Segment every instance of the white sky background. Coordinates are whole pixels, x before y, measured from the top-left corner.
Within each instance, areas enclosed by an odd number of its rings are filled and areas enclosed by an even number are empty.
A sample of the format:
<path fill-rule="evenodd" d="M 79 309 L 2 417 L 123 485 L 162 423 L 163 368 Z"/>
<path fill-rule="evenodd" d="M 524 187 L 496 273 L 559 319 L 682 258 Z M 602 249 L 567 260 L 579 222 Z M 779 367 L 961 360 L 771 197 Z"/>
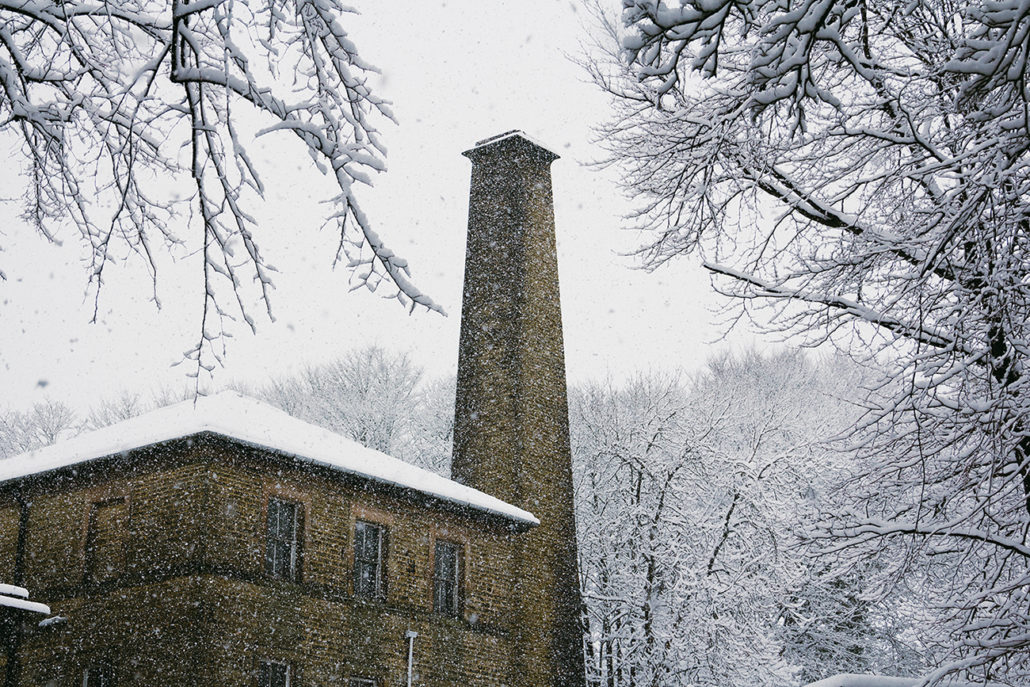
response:
<path fill-rule="evenodd" d="M 618 380 L 645 369 L 694 369 L 724 346 L 715 309 L 721 304 L 695 260 L 683 259 L 652 275 L 633 268 L 633 259 L 621 255 L 640 243 L 621 217 L 631 208 L 621 196 L 614 175 L 583 166 L 604 154 L 592 141 L 591 126 L 607 117 L 607 99 L 563 53 L 577 53 L 593 22 L 579 2 L 458 0 L 392 3 L 354 1 L 363 15 L 344 20 L 363 57 L 384 71 L 378 93 L 391 100 L 400 125 L 383 125 L 390 170 L 358 194 L 374 226 L 392 249 L 410 261 L 413 281 L 449 312 L 447 318 L 420 310 L 411 315 L 397 303 L 363 291 L 348 292 L 348 271 L 330 269 L 337 238 L 331 230 L 319 230 L 325 209 L 316 202 L 333 194 L 332 186 L 312 170 L 308 158 L 294 156 L 300 145 L 252 147 L 268 190 L 264 204 L 250 208 L 260 221 L 257 236 L 264 256 L 279 269 L 273 294 L 274 324 L 254 302 L 258 336 L 239 326 L 225 363 L 204 386 L 215 389 L 235 379 L 256 382 L 370 343 L 410 353 L 432 375 L 452 374 L 456 370 L 470 164 L 460 153 L 478 140 L 511 129 L 522 129 L 563 157 L 552 165 L 568 374 L 572 382 L 611 377 Z M 87 275 L 72 231 L 62 247 L 50 245 L 18 220 L 18 203 L 0 201 L 0 266 L 9 276 L 0 289 L 0 409 L 19 409 L 46 398 L 60 399 L 82 412 L 97 400 L 134 390 L 143 394 L 188 384 L 188 364 L 172 367 L 197 340 L 202 290 L 198 261 L 182 256 L 161 261 L 157 290 L 163 308 L 155 309 L 149 277 L 139 264 L 112 265 L 105 277 L 97 324 L 91 324 L 92 298 L 84 295 Z M 23 181 L 8 170 L 0 173 L 2 199 L 18 198 Z M 739 343 L 752 337 L 742 330 L 730 339 Z"/>

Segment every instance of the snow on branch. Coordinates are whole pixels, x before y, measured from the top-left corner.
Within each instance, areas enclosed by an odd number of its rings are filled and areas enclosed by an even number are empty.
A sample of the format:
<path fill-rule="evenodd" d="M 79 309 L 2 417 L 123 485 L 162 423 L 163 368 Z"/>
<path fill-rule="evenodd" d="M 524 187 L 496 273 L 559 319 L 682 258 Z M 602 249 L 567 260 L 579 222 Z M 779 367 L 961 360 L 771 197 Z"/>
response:
<path fill-rule="evenodd" d="M 19 138 L 28 166 L 24 216 L 48 239 L 57 241 L 63 225 L 73 226 L 91 249 L 89 275 L 98 300 L 106 267 L 135 253 L 144 261 L 156 281 L 157 251 L 201 246 L 204 298 L 197 343 L 185 356 L 196 364 L 195 373 L 211 369 L 222 358 L 228 321 L 239 318 L 253 330 L 252 301 L 259 298 L 270 317 L 273 269 L 259 249 L 258 222 L 251 208 L 266 192 L 241 127 L 265 119 L 264 132 L 289 131 L 339 189 L 330 219 L 336 223 L 342 241 L 366 267 L 351 278 L 373 286 L 385 281 L 401 300 L 433 310 L 441 309 L 408 279 L 406 263 L 389 250 L 360 209 L 353 182 L 368 183 L 386 168 L 378 124 L 394 119 L 388 104 L 369 89 L 368 76 L 376 70 L 362 59 L 339 19 L 348 9 L 335 0 L 263 0 L 255 4 L 231 0 L 126 0 L 122 2 L 50 2 L 0 0 L 0 129 Z M 168 192 L 168 179 L 190 180 L 194 192 L 182 201 Z M 191 236 L 183 215 L 187 207 L 199 234 Z M 277 75 L 294 73 L 292 85 Z"/>
<path fill-rule="evenodd" d="M 938 668 L 934 681 L 957 676 L 1022 685 L 1030 679 L 1030 562 L 1025 551 L 1030 523 L 1030 100 L 1027 68 L 1030 4 L 1003 0 L 952 4 L 931 0 L 665 1 L 623 0 L 621 21 L 609 21 L 605 63 L 589 67 L 598 85 L 610 94 L 616 111 L 600 135 L 638 208 L 628 221 L 646 237 L 635 255 L 650 270 L 687 255 L 707 269 L 737 316 L 753 314 L 763 328 L 811 344 L 831 342 L 884 374 L 862 400 L 867 413 L 841 450 L 853 455 L 855 473 L 839 493 L 826 550 L 846 575 L 862 565 L 881 566 L 883 594 L 925 594 L 931 620 L 919 631 Z M 873 517 L 898 529 L 861 529 Z"/>

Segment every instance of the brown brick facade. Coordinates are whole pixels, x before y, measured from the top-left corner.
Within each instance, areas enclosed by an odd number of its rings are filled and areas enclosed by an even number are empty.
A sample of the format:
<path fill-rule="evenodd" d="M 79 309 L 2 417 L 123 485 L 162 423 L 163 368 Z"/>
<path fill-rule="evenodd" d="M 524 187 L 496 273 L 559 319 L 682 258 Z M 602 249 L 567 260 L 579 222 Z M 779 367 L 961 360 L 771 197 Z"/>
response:
<path fill-rule="evenodd" d="M 516 596 L 520 598 L 516 661 L 528 684 L 558 687 L 583 687 L 585 679 L 567 397 L 550 165 L 557 156 L 515 132 L 486 141 L 464 154 L 472 160 L 467 246 L 455 417 L 453 479 L 535 513 L 541 524 L 516 541 Z"/>
<path fill-rule="evenodd" d="M 22 579 L 34 596 L 68 621 L 43 630 L 26 621 L 18 649 L 19 685 L 81 685 L 83 670 L 106 660 L 116 669 L 119 685 L 209 685 L 254 687 L 262 658 L 290 663 L 298 686 L 341 685 L 351 676 L 374 678 L 380 687 L 404 685 L 407 677 L 407 630 L 416 630 L 414 685 L 494 686 L 523 684 L 513 670 L 513 545 L 521 535 L 509 521 L 432 500 L 417 493 L 376 484 L 241 445 L 220 437 L 208 436 L 0 485 L 0 573 L 14 580 L 19 511 L 15 498 L 18 489 L 30 505 Z M 265 573 L 266 512 L 269 497 L 303 504 L 301 580 L 294 582 L 271 578 Z M 353 598 L 353 524 L 358 517 L 388 526 L 385 600 L 369 601 Z M 464 544 L 463 614 L 456 619 L 432 612 L 432 557 L 436 538 Z M 103 559 L 117 561 L 120 569 L 100 576 L 88 573 L 89 521 L 99 504 L 114 503 L 127 514 L 110 520 L 125 527 L 124 538 L 107 536 Z"/>

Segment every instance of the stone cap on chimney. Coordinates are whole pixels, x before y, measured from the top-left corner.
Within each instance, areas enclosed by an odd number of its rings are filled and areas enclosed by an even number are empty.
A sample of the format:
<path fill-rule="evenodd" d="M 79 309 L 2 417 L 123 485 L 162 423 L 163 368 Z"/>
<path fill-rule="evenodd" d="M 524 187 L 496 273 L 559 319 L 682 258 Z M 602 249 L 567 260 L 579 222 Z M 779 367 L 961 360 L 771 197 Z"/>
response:
<path fill-rule="evenodd" d="M 482 155 L 487 155 L 506 150 L 527 152 L 545 162 L 550 162 L 561 157 L 520 130 L 512 130 L 477 141 L 474 147 L 461 153 L 474 162 Z"/>

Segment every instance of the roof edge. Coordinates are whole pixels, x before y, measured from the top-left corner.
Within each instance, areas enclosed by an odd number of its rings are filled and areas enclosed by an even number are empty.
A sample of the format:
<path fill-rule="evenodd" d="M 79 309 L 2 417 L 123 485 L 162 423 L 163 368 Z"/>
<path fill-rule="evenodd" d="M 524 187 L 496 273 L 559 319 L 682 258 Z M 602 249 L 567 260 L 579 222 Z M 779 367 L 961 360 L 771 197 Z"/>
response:
<path fill-rule="evenodd" d="M 420 493 L 426 497 L 495 516 L 523 526 L 533 527 L 540 522 L 532 513 L 478 490 L 365 446 L 351 439 L 300 419 L 268 404 L 235 392 L 224 392 L 169 406 L 27 453 L 0 461 L 0 486 L 19 480 L 76 467 L 205 434 L 211 434 L 239 444 L 282 455 L 366 480 Z"/>
<path fill-rule="evenodd" d="M 519 149 L 544 162 L 549 163 L 561 158 L 560 156 L 538 141 L 521 130 L 516 129 L 480 140 L 471 148 L 462 152 L 463 156 L 467 157 L 474 162 L 481 157 L 501 152 L 507 149 Z"/>

